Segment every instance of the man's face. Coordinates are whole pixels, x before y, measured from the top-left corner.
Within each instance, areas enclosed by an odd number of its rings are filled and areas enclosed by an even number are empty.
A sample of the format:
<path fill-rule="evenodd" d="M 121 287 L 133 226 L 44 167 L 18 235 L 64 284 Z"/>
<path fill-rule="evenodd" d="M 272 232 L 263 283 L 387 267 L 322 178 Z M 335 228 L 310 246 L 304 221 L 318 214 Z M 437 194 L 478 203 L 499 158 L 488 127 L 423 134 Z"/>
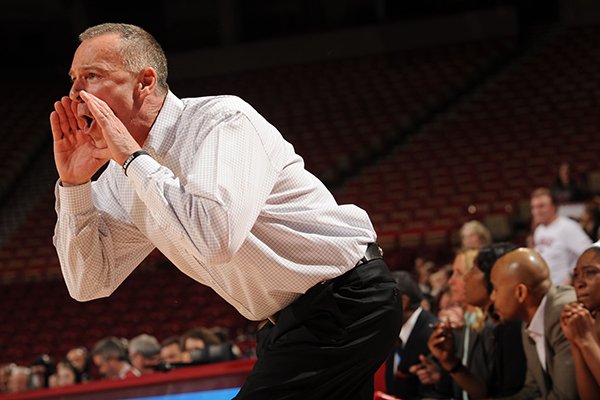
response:
<path fill-rule="evenodd" d="M 73 349 L 67 353 L 66 357 L 77 370 L 82 371 L 84 370 L 86 361 L 85 359 L 85 355 L 83 351 L 79 349 Z"/>
<path fill-rule="evenodd" d="M 203 349 L 207 346 L 206 345 L 203 340 L 199 338 L 189 337 L 185 340 L 184 347 L 185 351 L 191 352 L 189 351 Z"/>
<path fill-rule="evenodd" d="M 143 371 L 145 367 L 145 359 L 142 354 L 138 353 L 132 354 L 134 353 L 130 353 L 129 356 L 131 363 L 131 365 L 140 371 Z"/>
<path fill-rule="evenodd" d="M 165 346 L 161 348 L 160 359 L 171 364 L 177 363 L 181 363 L 182 361 L 181 357 L 182 353 L 180 348 L 177 343 L 172 343 L 172 344 Z"/>
<path fill-rule="evenodd" d="M 555 219 L 556 215 L 556 207 L 553 205 L 552 200 L 549 195 L 539 195 L 541 196 L 536 196 L 531 199 L 531 212 L 534 224 L 542 224 L 546 225 L 550 223 Z"/>
<path fill-rule="evenodd" d="M 520 305 L 516 298 L 515 289 L 517 285 L 516 279 L 511 275 L 509 273 L 506 266 L 499 260 L 494 266 L 491 273 L 491 281 L 493 288 L 490 298 L 494 305 L 494 309 L 496 313 L 502 321 L 508 321 L 518 319 Z"/>
<path fill-rule="evenodd" d="M 134 73 L 127 71 L 117 50 L 120 40 L 116 34 L 106 34 L 101 36 L 85 40 L 81 43 L 75 52 L 69 74 L 72 81 L 72 85 L 69 96 L 76 104 L 76 115 L 86 120 L 83 131 L 91 136 L 99 148 L 105 143 L 100 130 L 87 106 L 81 100 L 79 93 L 82 89 L 105 101 L 115 114 L 129 130 L 129 123 L 134 119 L 136 86 L 139 83 Z"/>
<path fill-rule="evenodd" d="M 573 279 L 573 285 L 576 291 L 578 301 L 582 303 L 589 311 L 595 311 L 600 309 L 600 258 L 594 250 L 584 252 L 580 257 L 574 270 Z"/>
<path fill-rule="evenodd" d="M 116 358 L 106 358 L 98 354 L 93 356 L 93 361 L 102 376 L 106 378 L 113 378 L 118 375 L 118 371 L 115 366 Z"/>

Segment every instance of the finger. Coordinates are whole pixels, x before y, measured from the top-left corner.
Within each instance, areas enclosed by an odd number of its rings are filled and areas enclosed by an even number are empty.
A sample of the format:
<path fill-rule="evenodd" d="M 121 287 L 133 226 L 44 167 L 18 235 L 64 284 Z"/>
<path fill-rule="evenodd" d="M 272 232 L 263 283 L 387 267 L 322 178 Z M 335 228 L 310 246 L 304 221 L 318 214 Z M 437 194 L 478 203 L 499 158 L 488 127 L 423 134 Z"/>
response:
<path fill-rule="evenodd" d="M 88 107 L 94 118 L 101 126 L 105 124 L 109 117 L 113 114 L 111 110 L 106 103 L 95 96 L 86 92 L 82 90 L 80 94 L 82 98 L 85 102 Z"/>
<path fill-rule="evenodd" d="M 62 140 L 63 136 L 63 133 L 60 124 L 60 120 L 57 111 L 53 111 L 50 115 L 50 121 L 51 129 L 54 141 L 58 141 Z"/>
<path fill-rule="evenodd" d="M 61 104 L 63 105 L 68 120 L 69 126 L 72 131 L 76 131 L 78 127 L 77 124 L 76 117 L 75 119 L 75 114 L 72 109 L 72 103 L 73 103 L 69 97 L 65 96 L 63 96 L 61 100 Z"/>
<path fill-rule="evenodd" d="M 58 116 L 58 119 L 61 132 L 61 137 L 70 133 L 70 126 L 69 124 L 67 115 L 63 105 L 60 101 L 55 101 L 54 106 L 55 110 Z"/>
<path fill-rule="evenodd" d="M 77 123 L 77 127 L 81 130 L 85 128 L 86 123 L 84 118 L 79 116 L 77 108 L 80 103 L 72 100 L 71 105 L 71 110 L 73 113 L 75 117 Z"/>

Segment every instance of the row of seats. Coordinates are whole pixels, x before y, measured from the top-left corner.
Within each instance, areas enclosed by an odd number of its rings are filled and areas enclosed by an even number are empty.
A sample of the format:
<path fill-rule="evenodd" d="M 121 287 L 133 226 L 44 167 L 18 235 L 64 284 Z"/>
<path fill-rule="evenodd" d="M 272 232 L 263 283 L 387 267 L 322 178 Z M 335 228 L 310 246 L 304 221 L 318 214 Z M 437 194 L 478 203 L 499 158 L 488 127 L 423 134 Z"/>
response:
<path fill-rule="evenodd" d="M 429 246 L 436 242 L 449 243 L 456 228 L 466 220 L 476 218 L 486 221 L 499 236 L 510 234 L 512 219 L 519 217 L 531 191 L 534 187 L 551 185 L 560 162 L 571 161 L 576 174 L 598 170 L 597 157 L 600 145 L 596 139 L 600 126 L 597 110 L 600 103 L 598 92 L 583 83 L 597 80 L 595 71 L 600 65 L 600 58 L 579 55 L 597 53 L 600 30 L 596 27 L 566 30 L 547 45 L 525 56 L 488 81 L 477 91 L 424 127 L 404 145 L 396 148 L 386 157 L 349 180 L 335 193 L 340 202 L 355 202 L 364 207 L 372 216 L 382 242 L 391 250 L 413 246 Z"/>
<path fill-rule="evenodd" d="M 242 317 L 210 289 L 195 282 L 171 266 L 153 266 L 147 263 L 136 270 L 110 297 L 83 303 L 77 302 L 70 297 L 62 279 L 40 282 L 16 283 L 2 287 L 0 294 L 0 314 L 4 316 L 4 323 L 0 325 L 0 363 L 9 362 L 30 363 L 37 354 L 47 353 L 59 360 L 72 347 L 84 345 L 90 348 L 101 338 L 112 335 L 129 339 L 141 333 L 153 334 L 161 340 L 173 335 L 180 335 L 190 328 L 201 326 L 220 326 L 228 328 L 234 336 L 237 331 L 245 332 L 252 329 L 253 324 Z"/>

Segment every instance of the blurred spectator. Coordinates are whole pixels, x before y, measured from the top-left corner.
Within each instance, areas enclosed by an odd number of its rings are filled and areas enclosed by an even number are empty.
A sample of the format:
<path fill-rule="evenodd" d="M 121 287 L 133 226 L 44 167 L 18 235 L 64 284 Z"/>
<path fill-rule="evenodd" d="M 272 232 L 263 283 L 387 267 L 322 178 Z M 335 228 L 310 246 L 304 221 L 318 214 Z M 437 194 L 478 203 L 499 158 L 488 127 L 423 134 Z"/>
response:
<path fill-rule="evenodd" d="M 30 389 L 38 389 L 45 388 L 49 387 L 48 381 L 50 376 L 56 372 L 56 368 L 53 361 L 49 355 L 44 354 L 39 356 L 34 360 L 30 366 L 30 381 L 29 383 Z"/>
<path fill-rule="evenodd" d="M 539 252 L 545 260 L 550 270 L 552 282 L 556 284 L 570 284 L 570 273 L 579 255 L 593 243 L 577 222 L 558 214 L 556 200 L 548 188 L 540 188 L 533 191 L 531 197 L 531 210 L 534 227 L 534 249 Z"/>
<path fill-rule="evenodd" d="M 9 378 L 11 374 L 12 369 L 16 366 L 14 363 L 8 363 L 10 364 L 5 364 L 1 366 L 0 367 L 0 394 L 2 393 L 6 393 L 8 390 L 8 384 Z"/>
<path fill-rule="evenodd" d="M 231 342 L 232 340 L 230 332 L 228 328 L 217 326 L 213 326 L 215 327 L 208 328 L 208 331 L 212 333 L 218 338 L 221 343 Z"/>
<path fill-rule="evenodd" d="M 478 249 L 483 246 L 491 244 L 492 239 L 490 231 L 480 222 L 476 220 L 465 222 L 460 229 L 461 247 L 463 250 Z"/>
<path fill-rule="evenodd" d="M 207 348 L 208 346 L 221 344 L 219 337 L 204 327 L 200 327 L 198 328 L 193 328 L 182 335 L 181 340 L 181 347 L 183 352 L 182 357 L 183 362 L 192 362 L 192 351 L 197 350 L 201 350 Z"/>
<path fill-rule="evenodd" d="M 446 286 L 440 293 L 437 298 L 437 302 L 433 311 L 441 321 L 449 321 L 453 327 L 461 327 L 464 321 L 464 311 L 461 305 L 453 300 L 452 292 L 450 287 Z"/>
<path fill-rule="evenodd" d="M 7 393 L 16 393 L 23 392 L 29 390 L 30 369 L 26 367 L 22 366 L 14 366 L 11 370 L 7 385 Z"/>
<path fill-rule="evenodd" d="M 79 373 L 82 382 L 86 382 L 90 380 L 90 372 L 91 362 L 88 350 L 84 347 L 78 347 L 72 349 L 68 351 L 66 355 L 66 359 L 76 368 Z"/>
<path fill-rule="evenodd" d="M 195 349 L 201 349 L 206 347 L 212 345 L 220 344 L 221 342 L 218 336 L 205 327 L 200 327 L 198 328 L 194 328 L 184 333 L 181 338 L 181 347 L 183 351 L 191 351 Z"/>
<path fill-rule="evenodd" d="M 600 240 L 600 210 L 598 206 L 595 202 L 590 202 L 586 204 L 586 205 L 582 214 L 580 218 L 580 224 L 585 233 L 590 237 L 591 241 L 594 242 Z"/>
<path fill-rule="evenodd" d="M 386 366 L 386 392 L 403 399 L 428 398 L 439 397 L 433 386 L 422 384 L 416 375 L 409 373 L 409 367 L 420 363 L 419 356 L 428 354 L 427 341 L 433 329 L 433 325 L 437 320 L 436 316 L 421 307 L 422 294 L 416 282 L 407 271 L 395 271 L 391 273 L 395 278 L 402 304 L 402 313 L 403 321 L 398 344 L 388 359 Z"/>
<path fill-rule="evenodd" d="M 160 355 L 161 347 L 157 339 L 153 336 L 146 334 L 142 334 L 133 338 L 129 343 L 128 349 L 129 353 L 129 357 L 132 365 L 142 374 L 154 373 L 155 372 L 160 360 Z"/>
<path fill-rule="evenodd" d="M 103 377 L 109 379 L 123 379 L 131 377 L 137 377 L 141 375 L 139 371 L 131 366 L 127 359 L 127 353 L 123 344 L 120 340 L 115 337 L 108 337 L 99 341 L 95 346 L 91 353 L 92 359 L 94 363 Z"/>
<path fill-rule="evenodd" d="M 448 320 L 453 327 L 461 327 L 464 323 L 464 314 L 466 303 L 466 299 L 464 281 L 463 277 L 473 266 L 474 259 L 477 254 L 477 250 L 474 249 L 462 250 L 457 251 L 452 267 L 452 274 L 448 282 L 449 284 L 451 296 L 449 304 L 443 304 L 440 300 L 440 309 L 437 314 L 440 320 L 444 321 Z"/>
<path fill-rule="evenodd" d="M 414 270 L 416 275 L 419 288 L 423 294 L 429 293 L 431 292 L 430 277 L 431 273 L 435 271 L 435 267 L 432 262 L 428 261 L 421 257 L 416 257 L 414 263 Z"/>
<path fill-rule="evenodd" d="M 182 353 L 180 341 L 180 338 L 176 336 L 173 336 L 166 339 L 161 343 L 160 358 L 161 361 L 171 364 L 177 364 L 183 362 L 182 357 Z"/>
<path fill-rule="evenodd" d="M 450 275 L 451 266 L 449 270 L 446 265 L 438 270 L 429 274 L 430 291 L 429 294 L 434 298 L 438 296 L 441 292 L 448 284 Z"/>
<path fill-rule="evenodd" d="M 585 196 L 585 192 L 572 171 L 569 163 L 563 162 L 558 169 L 557 175 L 551 189 L 552 194 L 556 200 L 557 205 L 573 202 L 579 202 L 584 200 Z"/>
<path fill-rule="evenodd" d="M 56 387 L 62 387 L 72 385 L 81 382 L 81 376 L 79 371 L 72 363 L 67 360 L 62 361 L 57 364 L 56 381 Z"/>
<path fill-rule="evenodd" d="M 581 399 L 600 399 L 600 319 L 598 315 L 600 311 L 600 247 L 596 244 L 583 253 L 579 258 L 573 274 L 573 280 L 578 302 L 566 305 L 561 314 L 561 327 L 565 336 L 569 342 L 575 366 L 575 372 L 578 391 Z"/>

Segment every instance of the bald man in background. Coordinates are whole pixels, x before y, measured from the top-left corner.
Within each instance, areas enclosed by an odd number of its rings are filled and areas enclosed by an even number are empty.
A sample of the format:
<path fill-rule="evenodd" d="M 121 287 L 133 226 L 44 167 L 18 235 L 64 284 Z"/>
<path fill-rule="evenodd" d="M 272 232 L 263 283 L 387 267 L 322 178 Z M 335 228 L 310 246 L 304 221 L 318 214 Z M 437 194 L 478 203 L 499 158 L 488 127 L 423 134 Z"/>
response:
<path fill-rule="evenodd" d="M 566 304 L 576 301 L 576 296 L 573 288 L 569 286 L 553 286 L 548 267 L 541 255 L 534 250 L 526 248 L 520 248 L 503 256 L 495 263 L 491 273 L 491 281 L 494 287 L 491 297 L 496 312 L 503 321 L 518 320 L 525 322 L 522 338 L 527 362 L 527 371 L 525 384 L 522 390 L 509 398 L 514 399 L 578 399 L 573 362 L 568 341 L 564 336 L 560 326 L 560 316 L 563 308 Z"/>

